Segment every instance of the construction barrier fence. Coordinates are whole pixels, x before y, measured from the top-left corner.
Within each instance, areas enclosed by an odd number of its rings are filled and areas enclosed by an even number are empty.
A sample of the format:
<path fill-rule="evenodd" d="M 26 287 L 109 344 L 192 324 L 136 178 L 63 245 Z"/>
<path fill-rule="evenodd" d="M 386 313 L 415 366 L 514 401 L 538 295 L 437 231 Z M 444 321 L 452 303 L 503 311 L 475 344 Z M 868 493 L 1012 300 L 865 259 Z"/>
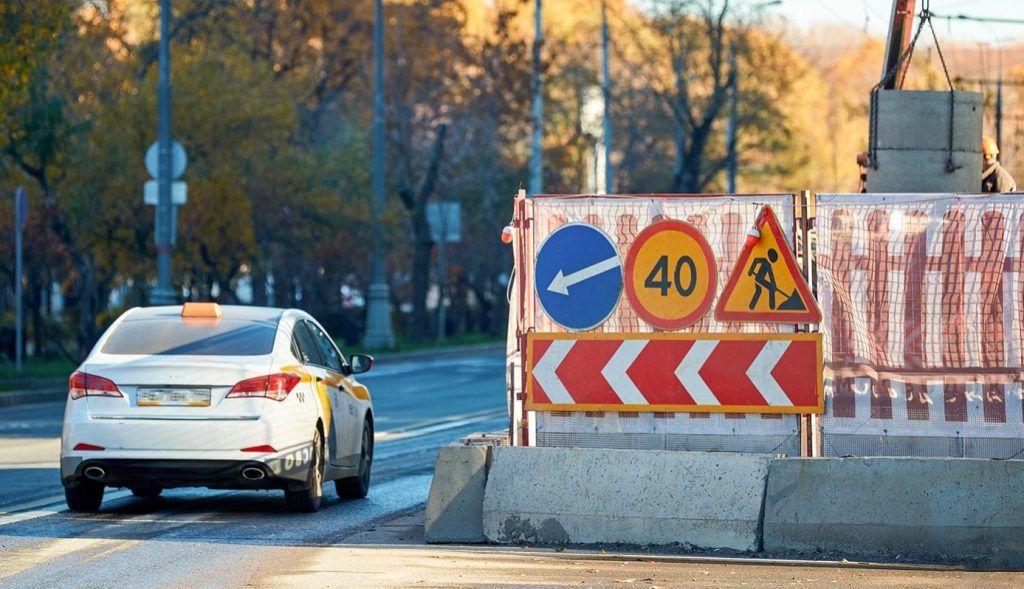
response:
<path fill-rule="evenodd" d="M 779 195 L 727 196 L 696 195 L 590 196 L 544 196 L 517 199 L 514 223 L 515 283 L 512 287 L 509 335 L 508 378 L 512 437 L 515 444 L 543 446 L 765 452 L 795 455 L 801 454 L 800 419 L 799 415 L 689 412 L 674 413 L 638 411 L 527 411 L 525 406 L 527 375 L 524 367 L 528 333 L 565 333 L 543 310 L 537 296 L 532 269 L 539 248 L 556 229 L 571 223 L 586 223 L 604 231 L 614 242 L 623 261 L 640 230 L 660 220 L 683 220 L 696 227 L 707 240 L 716 262 L 720 292 L 743 246 L 744 236 L 766 204 L 774 209 L 793 246 L 795 216 L 794 195 Z M 795 331 L 795 325 L 756 323 L 719 323 L 709 311 L 694 324 L 677 332 L 687 333 L 786 333 Z M 643 334 L 659 331 L 640 318 L 624 294 L 607 320 L 590 332 L 603 333 Z"/>
<path fill-rule="evenodd" d="M 1015 195 L 817 195 L 817 296 L 824 315 L 820 327 L 823 336 L 826 406 L 821 421 L 822 452 L 828 456 L 927 456 L 1016 458 L 1024 454 L 1024 419 L 1022 415 L 1021 366 L 1024 359 L 1024 303 L 1024 245 L 1021 228 L 1024 223 L 1024 200 Z"/>
<path fill-rule="evenodd" d="M 697 196 L 675 195 L 542 197 L 516 200 L 514 243 L 516 267 L 508 343 L 510 429 L 513 443 L 543 446 L 763 452 L 807 456 L 935 456 L 1010 459 L 1024 457 L 1024 402 L 1021 379 L 1024 349 L 1024 201 L 1013 195 L 935 195 L 833 194 L 805 195 Z M 529 379 L 526 357 L 528 335 L 565 333 L 540 306 L 531 269 L 540 246 L 556 229 L 570 223 L 587 223 L 606 232 L 624 260 L 639 231 L 660 220 L 684 220 L 704 234 L 717 262 L 718 296 L 742 247 L 743 236 L 766 204 L 773 208 L 807 279 L 814 285 L 822 317 L 819 325 L 718 322 L 710 311 L 692 325 L 671 333 L 787 333 L 821 330 L 823 356 L 824 414 L 819 415 L 620 411 L 528 411 L 525 402 Z M 624 294 L 607 320 L 587 333 L 638 334 L 661 332 L 641 319 Z"/>

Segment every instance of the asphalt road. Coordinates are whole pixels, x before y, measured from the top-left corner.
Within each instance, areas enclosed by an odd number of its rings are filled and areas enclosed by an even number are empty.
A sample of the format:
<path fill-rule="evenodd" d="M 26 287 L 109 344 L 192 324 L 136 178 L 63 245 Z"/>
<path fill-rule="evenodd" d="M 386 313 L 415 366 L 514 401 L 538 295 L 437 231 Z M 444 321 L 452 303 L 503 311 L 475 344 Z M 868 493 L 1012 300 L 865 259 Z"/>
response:
<path fill-rule="evenodd" d="M 425 503 L 437 448 L 472 432 L 500 430 L 507 426 L 504 387 L 504 357 L 501 351 L 434 360 L 383 362 L 361 378 L 373 394 L 377 431 L 373 483 L 369 497 L 356 501 L 338 499 L 328 485 L 323 508 L 316 514 L 288 514 L 281 492 L 217 491 L 202 489 L 172 489 L 156 500 L 137 499 L 122 490 L 109 490 L 99 514 L 72 514 L 65 509 L 58 471 L 59 440 L 63 402 L 0 409 L 0 587 L 107 587 L 115 585 L 138 587 L 236 587 L 291 548 L 335 545 L 389 517 L 419 509 Z M 288 562 L 276 562 L 279 567 L 288 568 Z"/>
<path fill-rule="evenodd" d="M 1021 573 L 986 573 L 893 566 L 867 569 L 842 563 L 767 562 L 744 558 L 658 557 L 637 548 L 622 547 L 623 552 L 587 547 L 552 548 L 520 546 L 426 546 L 423 541 L 423 510 L 437 448 L 471 432 L 502 430 L 506 425 L 503 355 L 499 352 L 428 361 L 382 363 L 362 379 L 373 391 L 378 426 L 374 481 L 369 497 L 359 501 L 338 500 L 328 486 L 323 508 L 316 514 L 288 514 L 280 492 L 213 491 L 202 489 L 172 489 L 156 500 L 136 499 L 125 491 L 110 489 L 99 514 L 71 514 L 65 510 L 57 469 L 62 402 L 0 409 L 0 587 L 198 587 L 306 588 L 311 587 L 631 587 L 657 588 L 680 587 L 1021 587 Z"/>

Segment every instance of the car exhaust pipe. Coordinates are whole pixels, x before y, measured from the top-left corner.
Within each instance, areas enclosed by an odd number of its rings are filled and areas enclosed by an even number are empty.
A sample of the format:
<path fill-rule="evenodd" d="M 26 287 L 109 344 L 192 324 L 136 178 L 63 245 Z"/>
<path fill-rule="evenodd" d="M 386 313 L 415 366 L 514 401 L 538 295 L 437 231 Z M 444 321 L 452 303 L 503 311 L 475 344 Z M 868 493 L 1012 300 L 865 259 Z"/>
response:
<path fill-rule="evenodd" d="M 88 466 L 84 471 L 84 476 L 92 480 L 97 481 L 102 480 L 107 474 L 104 468 L 97 466 Z"/>
<path fill-rule="evenodd" d="M 266 473 L 262 469 L 254 467 L 247 467 L 241 470 L 241 476 L 245 479 L 251 481 L 258 481 L 263 479 L 266 477 Z"/>

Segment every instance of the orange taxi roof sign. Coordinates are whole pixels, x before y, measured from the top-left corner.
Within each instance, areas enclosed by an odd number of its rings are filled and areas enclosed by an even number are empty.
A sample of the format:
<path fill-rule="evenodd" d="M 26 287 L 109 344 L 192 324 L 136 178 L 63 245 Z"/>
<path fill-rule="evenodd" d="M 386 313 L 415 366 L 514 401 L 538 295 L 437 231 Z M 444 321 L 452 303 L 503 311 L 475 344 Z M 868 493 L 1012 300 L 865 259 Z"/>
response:
<path fill-rule="evenodd" d="M 182 312 L 181 314 L 183 318 L 220 318 L 222 314 L 221 308 L 218 303 L 206 302 L 185 302 L 182 307 Z"/>

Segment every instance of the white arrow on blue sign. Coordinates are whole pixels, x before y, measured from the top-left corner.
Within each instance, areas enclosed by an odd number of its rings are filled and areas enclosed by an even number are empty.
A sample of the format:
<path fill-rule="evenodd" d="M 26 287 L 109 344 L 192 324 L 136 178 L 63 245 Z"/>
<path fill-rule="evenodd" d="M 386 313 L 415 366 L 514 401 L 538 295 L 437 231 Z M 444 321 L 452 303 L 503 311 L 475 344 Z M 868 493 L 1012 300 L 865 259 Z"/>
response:
<path fill-rule="evenodd" d="M 544 311 L 554 322 L 570 331 L 584 331 L 599 326 L 611 315 L 618 303 L 623 286 L 622 265 L 616 246 L 606 234 L 592 225 L 581 223 L 572 223 L 559 228 L 546 239 L 539 249 L 535 264 L 535 286 L 540 304 Z"/>

